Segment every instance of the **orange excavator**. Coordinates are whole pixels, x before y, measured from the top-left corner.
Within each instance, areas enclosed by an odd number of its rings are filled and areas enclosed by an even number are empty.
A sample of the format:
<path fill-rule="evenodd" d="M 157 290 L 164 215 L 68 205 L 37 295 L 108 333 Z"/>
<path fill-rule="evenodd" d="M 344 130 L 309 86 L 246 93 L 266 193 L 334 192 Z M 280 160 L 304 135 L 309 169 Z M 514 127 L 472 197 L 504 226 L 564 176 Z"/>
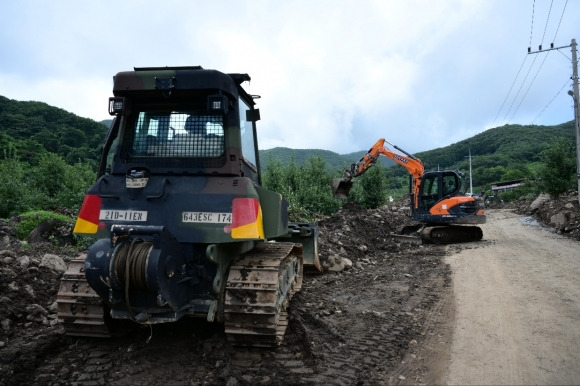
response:
<path fill-rule="evenodd" d="M 446 243 L 455 243 L 481 240 L 483 236 L 481 228 L 473 224 L 483 224 L 486 220 L 483 200 L 478 197 L 466 195 L 462 189 L 462 174 L 452 170 L 425 172 L 424 166 L 421 160 L 411 154 L 381 138 L 374 145 L 359 161 L 344 171 L 342 178 L 332 180 L 332 189 L 334 197 L 341 199 L 346 199 L 353 184 L 353 179 L 362 175 L 377 162 L 378 158 L 382 155 L 405 167 L 411 176 L 410 193 L 412 218 L 419 225 L 406 227 L 402 230 L 402 234 L 412 237 L 415 233 L 423 242 Z M 397 154 L 386 147 L 385 143 L 389 144 L 403 154 Z"/>

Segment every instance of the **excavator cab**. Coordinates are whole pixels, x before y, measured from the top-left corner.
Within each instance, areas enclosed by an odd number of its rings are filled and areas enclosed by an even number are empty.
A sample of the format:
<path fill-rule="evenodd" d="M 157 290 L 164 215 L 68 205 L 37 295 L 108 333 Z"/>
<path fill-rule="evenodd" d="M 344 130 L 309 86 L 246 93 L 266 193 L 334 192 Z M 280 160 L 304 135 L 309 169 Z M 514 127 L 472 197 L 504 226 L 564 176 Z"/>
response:
<path fill-rule="evenodd" d="M 413 220 L 428 224 L 480 224 L 485 223 L 484 206 L 481 198 L 466 195 L 463 189 L 462 174 L 456 171 L 448 170 L 442 171 L 427 172 L 421 178 L 417 204 L 413 202 L 412 209 L 412 214 Z"/>
<path fill-rule="evenodd" d="M 428 172 L 423 176 L 419 196 L 419 205 L 417 206 L 417 210 L 427 212 L 440 200 L 458 195 L 464 195 L 462 188 L 462 180 L 460 175 L 454 171 L 438 171 L 436 172 Z"/>

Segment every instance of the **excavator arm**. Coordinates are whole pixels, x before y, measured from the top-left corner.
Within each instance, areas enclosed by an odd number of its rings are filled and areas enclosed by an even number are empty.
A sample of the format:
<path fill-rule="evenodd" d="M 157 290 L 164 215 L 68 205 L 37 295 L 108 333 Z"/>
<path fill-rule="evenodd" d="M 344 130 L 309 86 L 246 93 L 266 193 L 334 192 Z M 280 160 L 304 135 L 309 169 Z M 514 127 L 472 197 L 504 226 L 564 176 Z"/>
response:
<path fill-rule="evenodd" d="M 363 174 L 372 166 L 377 162 L 378 158 L 382 155 L 392 160 L 406 169 L 413 178 L 413 186 L 414 206 L 418 207 L 418 199 L 419 189 L 421 182 L 420 178 L 424 173 L 424 167 L 421 160 L 396 146 L 382 138 L 378 140 L 360 160 L 344 171 L 342 178 L 333 180 L 332 187 L 334 197 L 343 199 L 347 198 L 353 183 L 353 179 Z M 386 142 L 404 154 L 395 153 L 385 146 Z"/>

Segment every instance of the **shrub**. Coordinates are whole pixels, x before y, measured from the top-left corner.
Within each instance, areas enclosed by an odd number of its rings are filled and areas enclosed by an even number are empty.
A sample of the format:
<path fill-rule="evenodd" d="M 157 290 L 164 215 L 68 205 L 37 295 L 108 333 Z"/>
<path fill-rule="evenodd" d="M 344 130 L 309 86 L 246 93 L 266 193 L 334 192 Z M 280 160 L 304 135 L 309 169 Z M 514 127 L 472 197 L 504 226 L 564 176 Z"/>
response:
<path fill-rule="evenodd" d="M 48 211 L 30 211 L 20 215 L 21 220 L 16 228 L 16 237 L 22 240 L 27 239 L 32 231 L 41 223 L 48 220 L 53 220 L 60 221 L 66 223 L 70 223 L 71 228 L 74 220 L 67 216 L 52 212 Z"/>
<path fill-rule="evenodd" d="M 543 164 L 538 173 L 541 180 L 541 187 L 543 191 L 549 194 L 553 197 L 557 197 L 569 190 L 576 189 L 576 151 L 574 141 L 561 140 L 540 153 Z"/>
<path fill-rule="evenodd" d="M 268 189 L 282 194 L 289 204 L 290 219 L 294 221 L 311 221 L 321 214 L 325 215 L 334 213 L 340 206 L 340 202 L 332 196 L 330 185 L 333 175 L 321 157 L 311 157 L 302 165 L 297 165 L 292 158 L 287 166 L 283 165 L 281 161 L 270 159 L 263 174 L 263 186 Z"/>

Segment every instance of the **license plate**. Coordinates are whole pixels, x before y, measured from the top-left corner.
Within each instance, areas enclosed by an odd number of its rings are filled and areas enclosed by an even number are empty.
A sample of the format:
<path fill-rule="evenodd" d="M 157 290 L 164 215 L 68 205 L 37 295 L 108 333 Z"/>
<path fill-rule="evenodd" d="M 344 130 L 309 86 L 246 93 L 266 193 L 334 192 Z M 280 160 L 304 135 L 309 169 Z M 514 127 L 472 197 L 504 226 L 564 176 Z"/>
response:
<path fill-rule="evenodd" d="M 202 212 L 182 212 L 182 222 L 193 223 L 210 223 L 231 224 L 231 213 Z"/>
<path fill-rule="evenodd" d="M 147 221 L 147 217 L 148 211 L 120 210 L 101 210 L 99 218 L 100 220 L 119 221 L 125 221 L 142 222 Z"/>

